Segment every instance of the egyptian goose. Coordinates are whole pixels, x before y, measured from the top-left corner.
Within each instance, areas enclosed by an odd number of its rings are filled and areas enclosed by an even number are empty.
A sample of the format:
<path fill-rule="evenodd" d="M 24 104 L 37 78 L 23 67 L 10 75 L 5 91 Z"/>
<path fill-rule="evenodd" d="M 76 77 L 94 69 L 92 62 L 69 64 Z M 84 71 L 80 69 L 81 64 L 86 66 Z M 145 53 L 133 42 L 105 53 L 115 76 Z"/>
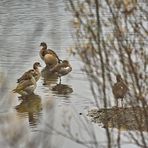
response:
<path fill-rule="evenodd" d="M 53 50 L 49 49 L 47 49 L 47 44 L 44 42 L 43 41 L 40 45 L 41 49 L 39 53 L 40 56 L 43 61 L 44 59 L 44 61 L 46 65 L 47 66 L 51 66 L 49 67 L 56 65 L 57 63 L 61 63 L 59 62 L 61 61 L 57 55 Z"/>
<path fill-rule="evenodd" d="M 26 72 L 18 79 L 17 78 L 17 83 L 19 83 L 24 80 L 27 80 L 29 75 L 27 74 L 32 73 L 35 78 L 36 81 L 38 81 L 40 77 L 41 74 L 40 73 L 39 67 L 41 67 L 40 63 L 39 62 L 35 62 L 33 65 L 33 69 L 31 69 Z"/>
<path fill-rule="evenodd" d="M 72 71 L 72 68 L 70 64 L 67 60 L 63 60 L 62 63 L 57 63 L 54 67 L 50 69 L 50 73 L 55 74 L 59 77 L 60 77 L 60 83 L 61 81 L 61 76 L 62 76 L 66 75 Z"/>
<path fill-rule="evenodd" d="M 15 93 L 19 93 L 21 95 L 26 95 L 33 94 L 34 91 L 37 85 L 36 84 L 36 80 L 34 76 L 32 75 L 34 75 L 34 71 L 30 71 L 30 73 L 27 73 L 26 76 L 28 79 L 27 79 L 20 81 L 16 87 L 13 91 Z"/>
<path fill-rule="evenodd" d="M 112 91 L 116 100 L 116 105 L 118 108 L 118 99 L 121 99 L 122 103 L 122 108 L 123 106 L 123 99 L 125 96 L 128 90 L 128 88 L 126 84 L 122 78 L 120 74 L 118 74 L 117 76 L 116 74 L 116 78 L 117 82 L 113 85 Z"/>

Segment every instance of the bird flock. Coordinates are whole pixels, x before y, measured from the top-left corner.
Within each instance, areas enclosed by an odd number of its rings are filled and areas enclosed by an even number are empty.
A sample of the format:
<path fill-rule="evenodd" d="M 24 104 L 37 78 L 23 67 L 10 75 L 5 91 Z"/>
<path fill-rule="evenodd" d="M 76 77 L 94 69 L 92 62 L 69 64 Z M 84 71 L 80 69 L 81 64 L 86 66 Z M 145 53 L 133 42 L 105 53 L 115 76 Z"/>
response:
<path fill-rule="evenodd" d="M 72 68 L 69 62 L 70 61 L 64 60 L 59 59 L 58 55 L 52 50 L 51 49 L 47 49 L 47 44 L 44 42 L 43 41 L 40 45 L 41 48 L 39 54 L 41 58 L 45 63 L 46 65 L 46 69 L 48 70 L 49 76 L 53 74 L 60 78 L 60 83 L 61 81 L 61 76 L 62 76 L 66 75 L 72 71 Z M 35 62 L 33 65 L 33 69 L 31 69 L 27 71 L 18 79 L 17 78 L 17 83 L 18 83 L 15 89 L 13 89 L 13 92 L 16 93 L 20 94 L 22 96 L 26 96 L 34 93 L 34 89 L 35 90 L 37 86 L 37 82 L 40 78 L 41 74 L 39 67 L 41 67 L 40 63 L 39 62 Z"/>
<path fill-rule="evenodd" d="M 72 70 L 72 68 L 68 60 L 61 60 L 55 52 L 55 51 L 52 50 L 47 48 L 47 44 L 44 42 L 43 41 L 40 45 L 41 48 L 39 53 L 40 57 L 44 62 L 48 71 L 49 75 L 51 75 L 53 74 L 60 78 L 60 84 L 61 82 L 61 76 L 63 76 L 69 74 Z M 18 83 L 15 89 L 13 89 L 13 92 L 16 93 L 20 94 L 22 96 L 27 96 L 25 95 L 33 94 L 37 86 L 37 81 L 40 79 L 41 73 L 39 69 L 41 66 L 39 62 L 35 62 L 33 65 L 33 69 L 31 69 L 27 71 L 18 79 L 17 78 L 17 83 Z M 116 101 L 116 105 L 118 108 L 118 99 L 121 99 L 122 103 L 122 108 L 123 106 L 123 99 L 127 93 L 128 89 L 128 88 L 126 84 L 119 73 L 116 76 L 116 80 L 117 82 L 113 85 L 112 90 L 114 96 Z"/>

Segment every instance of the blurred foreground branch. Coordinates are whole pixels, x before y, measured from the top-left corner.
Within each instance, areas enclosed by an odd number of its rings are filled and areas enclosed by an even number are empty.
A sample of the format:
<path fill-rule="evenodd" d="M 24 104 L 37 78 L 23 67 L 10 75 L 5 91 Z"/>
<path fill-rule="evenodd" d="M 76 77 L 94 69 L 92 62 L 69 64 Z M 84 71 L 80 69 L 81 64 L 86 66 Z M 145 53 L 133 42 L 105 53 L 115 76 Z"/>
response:
<path fill-rule="evenodd" d="M 148 95 L 148 48 L 148 31 L 147 2 L 144 0 L 141 1 L 133 0 L 75 0 L 75 1 L 69 0 L 68 7 L 73 16 L 73 21 L 72 21 L 75 32 L 75 52 L 79 55 L 81 59 L 84 64 L 84 69 L 89 78 L 90 82 L 91 89 L 98 109 L 101 107 L 107 108 L 114 105 L 114 97 L 112 93 L 112 87 L 115 81 L 115 77 L 118 73 L 123 77 L 128 87 L 128 93 L 124 99 L 124 106 L 131 107 L 139 106 L 143 108 L 142 116 L 144 115 L 146 119 L 148 115 L 145 109 L 147 107 Z M 148 147 L 147 139 L 143 131 L 139 129 L 141 139 L 134 138 L 131 135 L 131 139 L 134 139 L 135 143 L 144 147 Z M 108 147 L 112 147 L 113 142 L 110 137 L 110 132 L 107 126 L 106 130 L 108 141 Z M 119 148 L 120 146 L 120 135 L 117 141 Z M 137 118 L 136 122 L 140 125 L 140 122 Z M 148 124 L 147 119 L 146 122 L 147 128 L 148 130 Z M 108 118 L 108 114 L 106 113 L 106 118 Z M 138 144 L 139 140 L 141 144 Z"/>

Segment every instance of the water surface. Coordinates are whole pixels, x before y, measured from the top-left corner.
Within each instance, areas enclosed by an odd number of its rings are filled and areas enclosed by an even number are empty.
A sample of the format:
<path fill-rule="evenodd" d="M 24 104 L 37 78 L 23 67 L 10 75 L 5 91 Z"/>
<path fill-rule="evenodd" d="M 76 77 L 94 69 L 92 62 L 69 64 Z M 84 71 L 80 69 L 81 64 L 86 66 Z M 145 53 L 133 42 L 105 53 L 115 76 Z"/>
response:
<path fill-rule="evenodd" d="M 100 138 L 96 141 L 105 142 L 105 130 L 96 125 L 92 125 L 92 123 L 86 120 L 85 114 L 91 107 L 95 106 L 86 76 L 81 70 L 83 64 L 80 61 L 78 57 L 70 55 L 67 49 L 73 46 L 73 40 L 71 35 L 72 31 L 70 24 L 71 18 L 69 13 L 65 11 L 65 5 L 63 0 L 54 1 L 48 0 L 39 1 L 41 0 L 25 0 L 21 1 L 17 0 L 1 0 L 0 3 L 0 75 L 0 92 L 1 96 L 0 107 L 0 144 L 6 147 L 8 147 L 13 144 L 15 148 L 17 145 L 24 147 L 31 147 L 35 146 L 42 147 L 47 147 L 47 145 L 51 147 L 60 147 L 83 148 L 87 141 L 96 140 L 96 135 Z M 26 70 L 30 69 L 35 61 L 39 61 L 44 69 L 45 63 L 39 58 L 39 46 L 42 41 L 46 42 L 49 48 L 54 49 L 61 59 L 66 59 L 70 61 L 73 69 L 70 74 L 62 78 L 62 90 L 58 83 L 59 79 L 52 77 L 42 77 L 38 82 L 34 95 L 29 96 L 29 101 L 20 101 L 17 94 L 13 94 L 12 91 L 16 86 L 16 81 Z M 72 132 L 73 138 L 67 137 L 61 134 L 67 133 L 67 128 L 72 129 L 68 133 Z M 17 143 L 15 139 L 11 141 L 14 133 L 16 135 Z M 78 139 L 85 143 L 80 144 L 77 140 Z M 52 131 L 56 131 L 53 135 Z M 46 85 L 42 85 L 45 83 L 46 81 Z M 59 130 L 62 133 L 58 133 Z"/>
<path fill-rule="evenodd" d="M 10 126 L 6 131 L 11 127 L 13 132 L 13 125 L 19 126 L 23 125 L 29 136 L 33 137 L 34 133 L 43 128 L 45 128 L 45 124 L 48 124 L 52 126 L 60 126 L 59 128 L 64 132 L 64 130 L 61 125 L 65 123 L 67 116 L 75 116 L 79 119 L 79 113 L 86 112 L 91 104 L 92 107 L 91 93 L 87 79 L 83 72 L 81 71 L 82 65 L 78 57 L 70 56 L 67 49 L 73 46 L 73 40 L 71 36 L 72 31 L 70 27 L 71 23 L 70 22 L 71 18 L 68 12 L 65 11 L 65 3 L 61 0 L 56 1 L 58 2 L 45 0 L 41 3 L 39 0 L 23 1 L 16 0 L 12 1 L 9 0 L 5 1 L 0 1 L 0 18 L 1 16 L 0 25 L 0 74 L 2 82 L 1 83 L 1 97 L 0 108 L 1 116 L 4 116 L 4 123 L 0 127 Z M 62 84 L 62 89 L 59 89 L 61 86 L 58 85 L 58 79 L 53 77 L 54 78 L 43 77 L 38 81 L 37 88 L 34 95 L 29 96 L 27 101 L 21 101 L 18 94 L 13 94 L 12 90 L 16 85 L 16 81 L 26 70 L 30 69 L 35 61 L 39 61 L 44 69 L 45 63 L 39 58 L 39 46 L 42 41 L 46 42 L 50 48 L 55 50 L 61 59 L 65 59 L 69 60 L 74 70 L 68 75 L 62 78 Z M 56 135 L 56 140 L 59 136 L 59 146 L 62 142 L 64 147 L 74 146 L 84 147 L 70 140 L 66 140 L 65 144 L 60 139 L 64 137 Z M 75 117 L 72 126 L 73 131 L 77 124 L 77 120 Z M 50 141 L 50 144 L 54 146 L 55 144 Z M 2 142 L 5 141 L 3 137 Z M 46 81 L 46 85 L 42 85 L 45 83 Z"/>

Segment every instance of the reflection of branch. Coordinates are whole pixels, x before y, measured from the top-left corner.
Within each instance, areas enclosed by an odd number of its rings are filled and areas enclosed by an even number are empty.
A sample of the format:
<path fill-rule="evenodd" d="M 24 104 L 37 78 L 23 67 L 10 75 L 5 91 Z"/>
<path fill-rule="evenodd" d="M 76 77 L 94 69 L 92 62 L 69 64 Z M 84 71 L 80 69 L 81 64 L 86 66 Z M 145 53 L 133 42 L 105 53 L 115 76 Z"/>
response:
<path fill-rule="evenodd" d="M 147 15 L 147 11 L 141 4 L 147 1 L 140 2 L 131 0 L 127 1 L 118 1 L 118 4 L 114 1 L 105 0 L 105 2 L 98 0 L 90 1 L 86 0 L 82 1 L 78 0 L 74 2 L 70 0 L 72 7 L 72 11 L 80 23 L 80 28 L 77 28 L 77 32 L 76 36 L 78 43 L 76 43 L 77 47 L 77 52 L 80 56 L 84 64 L 84 68 L 89 80 L 92 93 L 97 107 L 99 108 L 103 104 L 104 108 L 108 108 L 110 99 L 111 88 L 113 84 L 113 75 L 120 73 L 123 75 L 126 81 L 129 88 L 128 99 L 125 100 L 130 102 L 130 106 L 134 107 L 134 103 L 137 98 L 137 103 L 139 103 L 139 99 L 144 99 L 140 102 L 144 102 L 147 95 L 147 83 L 148 83 L 146 79 L 147 75 L 147 62 L 146 42 L 144 38 L 147 33 L 147 31 L 144 25 L 146 21 Z M 146 146 L 146 139 L 142 131 L 140 130 L 140 140 L 143 145 Z M 86 4 L 90 13 L 93 14 L 90 19 L 87 13 L 85 13 L 85 7 L 83 11 L 79 11 L 84 8 L 80 5 Z M 145 109 L 146 102 L 142 103 L 143 111 L 142 115 L 147 117 L 147 113 Z M 107 147 L 111 147 L 110 142 L 110 137 L 108 129 L 106 129 L 106 133 L 109 142 Z M 119 130 L 118 135 L 117 144 L 120 148 L 120 136 L 121 132 Z M 141 125 L 140 126 L 141 120 L 137 118 L 136 122 L 138 123 L 140 129 Z M 105 11 L 110 14 L 108 16 L 103 14 Z M 145 123 L 146 125 L 148 121 L 146 119 Z M 90 20 L 94 23 L 90 24 Z M 123 13 L 124 9 L 127 12 Z"/>
<path fill-rule="evenodd" d="M 99 9 L 99 5 L 98 0 L 95 0 L 96 10 L 97 23 L 97 27 L 98 43 L 98 47 L 99 53 L 101 64 L 102 76 L 101 74 L 103 81 L 102 89 L 103 93 L 104 107 L 107 108 L 107 104 L 106 89 L 106 75 L 104 59 L 102 54 L 103 54 L 101 46 L 101 38 L 100 34 L 102 33 L 100 20 L 100 16 L 99 11 L 100 13 Z M 111 136 L 109 130 L 107 125 L 106 132 L 108 143 L 108 148 L 111 148 Z M 107 117 L 107 111 L 106 113 L 106 119 Z"/>
<path fill-rule="evenodd" d="M 53 136 L 53 134 L 62 136 L 77 143 L 85 146 L 89 148 L 90 148 L 90 145 L 97 145 L 96 141 L 82 141 L 80 140 L 76 137 L 70 133 L 68 134 L 70 135 L 64 134 L 64 133 L 59 131 L 52 127 L 48 124 L 48 126 L 47 124 L 48 128 L 52 130 L 52 132 L 40 130 L 34 130 L 37 131 L 42 132 L 46 134 L 52 134 Z"/>
<path fill-rule="evenodd" d="M 133 133 L 129 132 L 129 134 L 131 137 L 135 142 L 138 146 L 146 148 L 147 146 L 145 144 L 145 146 L 139 143 L 139 141 L 134 137 Z"/>

